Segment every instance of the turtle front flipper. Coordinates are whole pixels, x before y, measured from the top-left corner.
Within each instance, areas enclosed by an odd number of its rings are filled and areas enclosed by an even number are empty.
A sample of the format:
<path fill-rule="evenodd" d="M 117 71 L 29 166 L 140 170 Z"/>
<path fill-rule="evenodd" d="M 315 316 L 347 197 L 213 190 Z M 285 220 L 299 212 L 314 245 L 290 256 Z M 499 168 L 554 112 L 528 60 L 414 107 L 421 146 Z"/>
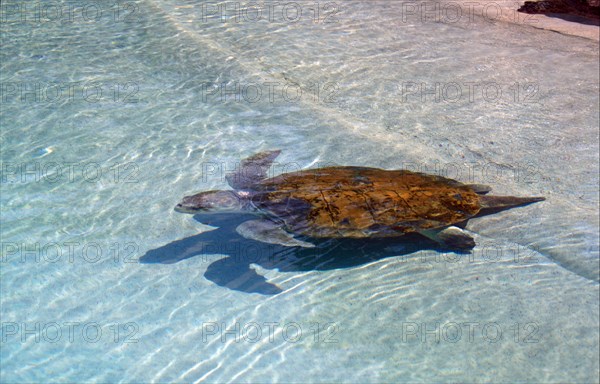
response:
<path fill-rule="evenodd" d="M 252 189 L 260 181 L 266 178 L 268 170 L 271 166 L 276 157 L 280 154 L 281 150 L 275 150 L 273 151 L 267 151 L 256 154 L 242 161 L 239 168 L 235 171 L 226 175 L 226 179 L 230 186 L 238 190 L 243 190 Z"/>
<path fill-rule="evenodd" d="M 293 235 L 284 230 L 281 225 L 269 220 L 262 219 L 260 220 L 255 220 L 247 221 L 239 225 L 236 229 L 239 234 L 245 238 L 271 244 L 293 247 L 298 246 L 308 248 L 315 247 L 314 244 L 294 238 Z"/>
<path fill-rule="evenodd" d="M 472 237 L 460 228 L 452 226 L 440 229 L 430 229 L 417 231 L 422 235 L 427 237 L 441 244 L 442 245 L 451 249 L 464 250 L 470 250 L 475 246 L 475 242 Z"/>

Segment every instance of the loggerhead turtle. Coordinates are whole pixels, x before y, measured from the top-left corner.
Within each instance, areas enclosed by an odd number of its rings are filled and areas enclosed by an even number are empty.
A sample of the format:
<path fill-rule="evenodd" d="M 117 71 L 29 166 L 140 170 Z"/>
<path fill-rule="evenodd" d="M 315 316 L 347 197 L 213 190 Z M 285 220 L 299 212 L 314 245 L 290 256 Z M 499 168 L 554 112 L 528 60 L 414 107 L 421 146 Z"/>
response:
<path fill-rule="evenodd" d="M 482 215 L 545 200 L 540 197 L 485 196 L 492 188 L 477 184 L 464 184 L 454 180 L 438 176 L 404 170 L 384 170 L 373 168 L 350 166 L 340 166 L 306 170 L 295 173 L 288 173 L 267 179 L 267 172 L 280 150 L 259 153 L 244 160 L 237 171 L 226 175 L 226 179 L 233 190 L 208 191 L 185 197 L 174 209 L 178 212 L 195 214 L 206 212 L 253 212 L 263 218 L 244 222 L 237 227 L 237 232 L 245 238 L 287 246 L 314 247 L 311 243 L 295 238 L 295 234 L 316 238 L 358 238 L 397 237 L 410 232 L 416 232 L 438 242 L 448 248 L 462 250 L 474 248 L 475 243 L 472 237 L 455 225 L 463 224 L 475 215 Z"/>

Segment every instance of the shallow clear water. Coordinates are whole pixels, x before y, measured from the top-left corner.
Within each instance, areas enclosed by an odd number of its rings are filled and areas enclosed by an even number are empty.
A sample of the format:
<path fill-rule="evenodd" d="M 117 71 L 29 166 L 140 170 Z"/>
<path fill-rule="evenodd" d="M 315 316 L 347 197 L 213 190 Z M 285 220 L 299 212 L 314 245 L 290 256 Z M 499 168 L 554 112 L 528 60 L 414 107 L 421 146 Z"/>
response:
<path fill-rule="evenodd" d="M 292 7 L 285 18 L 277 7 L 269 21 L 253 22 L 251 9 L 237 19 L 215 15 L 217 5 L 188 1 L 141 1 L 112 6 L 77 5 L 69 21 L 50 21 L 59 2 L 43 3 L 19 11 L 2 6 L 2 133 L 1 382 L 435 382 L 598 382 L 598 372 L 598 125 L 599 46 L 587 40 L 476 17 L 452 22 L 410 17 L 408 9 L 391 2 L 346 2 L 338 4 L 339 14 L 322 2 L 315 23 L 314 2 L 300 2 L 303 16 L 295 23 Z M 223 175 L 252 153 L 275 148 L 284 150 L 271 174 L 331 164 L 417 169 L 494 187 L 493 193 L 547 197 L 545 202 L 470 221 L 467 228 L 479 244 L 470 255 L 450 254 L 417 239 L 398 242 L 321 241 L 310 251 L 246 241 L 232 231 L 242 218 L 229 216 L 195 218 L 171 210 L 182 196 L 201 190 L 228 188 Z"/>

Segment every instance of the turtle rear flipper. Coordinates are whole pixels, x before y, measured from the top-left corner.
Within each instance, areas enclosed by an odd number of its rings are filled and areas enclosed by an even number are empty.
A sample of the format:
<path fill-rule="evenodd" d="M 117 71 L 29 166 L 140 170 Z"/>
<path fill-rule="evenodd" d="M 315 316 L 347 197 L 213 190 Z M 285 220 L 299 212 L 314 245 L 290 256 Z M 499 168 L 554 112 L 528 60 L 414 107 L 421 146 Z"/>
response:
<path fill-rule="evenodd" d="M 481 209 L 477 216 L 482 216 L 517 207 L 528 205 L 537 202 L 544 201 L 545 197 L 526 197 L 504 196 L 496 196 L 482 195 L 480 198 Z"/>
<path fill-rule="evenodd" d="M 293 235 L 285 231 L 282 226 L 270 220 L 260 219 L 247 221 L 239 225 L 236 230 L 239 234 L 245 238 L 271 244 L 293 247 L 298 246 L 300 247 L 311 248 L 316 246 L 314 244 L 294 238 Z"/>
<path fill-rule="evenodd" d="M 461 229 L 455 226 L 451 226 L 440 229 L 430 229 L 417 231 L 422 235 L 427 237 L 441 244 L 441 245 L 451 249 L 462 250 L 469 250 L 475 247 L 475 241 L 471 236 Z"/>
<path fill-rule="evenodd" d="M 226 179 L 231 187 L 237 190 L 243 190 L 252 189 L 260 181 L 267 177 L 267 171 L 271 166 L 276 157 L 280 154 L 281 150 L 275 150 L 273 151 L 267 151 L 256 154 L 242 161 L 239 168 L 235 171 L 226 175 Z"/>
<path fill-rule="evenodd" d="M 492 189 L 490 186 L 482 184 L 466 184 L 466 186 L 470 188 L 476 193 L 480 195 L 484 195 L 490 192 Z"/>

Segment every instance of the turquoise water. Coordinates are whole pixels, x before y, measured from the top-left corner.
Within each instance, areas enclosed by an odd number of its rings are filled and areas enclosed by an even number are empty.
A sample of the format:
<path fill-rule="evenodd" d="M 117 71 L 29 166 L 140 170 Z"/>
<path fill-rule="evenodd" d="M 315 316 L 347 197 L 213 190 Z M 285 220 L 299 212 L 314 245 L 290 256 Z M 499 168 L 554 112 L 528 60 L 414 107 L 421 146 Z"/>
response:
<path fill-rule="evenodd" d="M 295 7 L 275 8 L 268 20 L 255 21 L 246 3 L 240 3 L 241 17 L 233 18 L 231 2 L 222 18 L 217 4 L 186 1 L 141 1 L 109 6 L 79 2 L 70 14 L 66 3 L 36 3 L 18 8 L 2 5 L 2 132 L 1 382 L 595 382 L 599 381 L 598 150 L 599 63 L 597 42 L 482 18 L 425 20 L 392 2 L 345 2 L 332 5 L 310 2 L 297 2 L 303 15 L 295 21 Z M 222 216 L 195 218 L 172 211 L 182 196 L 201 190 L 228 188 L 223 175 L 250 154 L 276 148 L 283 151 L 271 174 L 331 164 L 417 169 L 494 187 L 492 193 L 547 197 L 545 202 L 470 221 L 467 228 L 478 244 L 470 255 L 450 254 L 417 239 L 400 242 L 321 241 L 313 251 L 279 247 L 243 240 L 232 231 L 240 217 Z M 52 13 L 62 8 L 61 20 Z"/>

